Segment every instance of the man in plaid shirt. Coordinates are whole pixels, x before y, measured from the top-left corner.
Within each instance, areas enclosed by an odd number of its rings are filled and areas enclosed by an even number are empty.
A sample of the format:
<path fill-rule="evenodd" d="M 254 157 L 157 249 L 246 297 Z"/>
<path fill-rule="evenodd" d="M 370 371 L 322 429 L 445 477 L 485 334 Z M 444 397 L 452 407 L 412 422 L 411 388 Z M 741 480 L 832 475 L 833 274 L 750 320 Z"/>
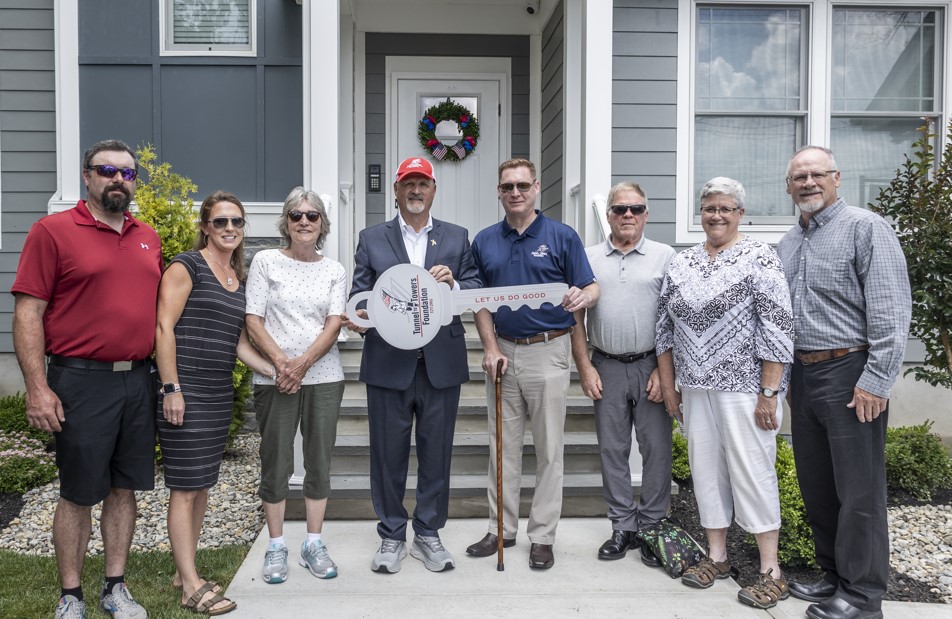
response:
<path fill-rule="evenodd" d="M 905 259 L 894 230 L 882 217 L 865 209 L 849 206 L 837 194 L 841 176 L 831 150 L 807 145 L 795 153 L 787 168 L 786 187 L 802 216 L 777 246 L 790 289 L 795 323 L 795 359 L 791 381 L 793 445 L 800 486 L 814 536 L 817 562 L 826 574 L 818 583 L 789 583 L 793 596 L 814 602 L 806 611 L 813 619 L 882 618 L 881 599 L 886 590 L 889 568 L 884 449 L 890 390 L 901 368 L 911 315 L 911 297 Z"/>

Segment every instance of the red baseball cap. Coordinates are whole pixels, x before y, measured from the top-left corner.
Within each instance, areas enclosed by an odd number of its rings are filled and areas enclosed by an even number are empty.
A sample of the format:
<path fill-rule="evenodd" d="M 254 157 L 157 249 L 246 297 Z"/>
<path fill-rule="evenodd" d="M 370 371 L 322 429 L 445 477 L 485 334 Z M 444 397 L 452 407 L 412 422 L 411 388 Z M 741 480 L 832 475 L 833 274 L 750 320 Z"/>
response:
<path fill-rule="evenodd" d="M 411 157 L 403 160 L 398 167 L 395 178 L 395 182 L 399 182 L 408 176 L 415 174 L 421 175 L 436 181 L 432 164 L 428 159 L 417 157 Z"/>

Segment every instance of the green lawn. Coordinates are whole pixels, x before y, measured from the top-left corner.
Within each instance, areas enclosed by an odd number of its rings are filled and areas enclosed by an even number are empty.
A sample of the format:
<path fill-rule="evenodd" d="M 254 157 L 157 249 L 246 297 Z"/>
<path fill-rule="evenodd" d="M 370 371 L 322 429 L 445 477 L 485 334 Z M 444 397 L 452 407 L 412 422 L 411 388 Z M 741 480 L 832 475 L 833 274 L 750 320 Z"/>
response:
<path fill-rule="evenodd" d="M 0 617 L 14 619 L 51 618 L 60 592 L 54 557 L 26 556 L 0 549 Z M 126 582 L 136 600 L 145 607 L 151 619 L 178 618 L 194 618 L 198 616 L 179 608 L 181 593 L 172 589 L 171 582 L 175 570 L 171 552 L 131 553 L 127 567 Z M 198 551 L 197 564 L 199 573 L 225 587 L 230 583 L 250 548 L 246 545 L 235 545 L 216 549 L 203 549 Z M 104 559 L 101 555 L 86 558 L 83 580 L 83 586 L 88 618 L 109 617 L 97 606 L 102 585 Z"/>

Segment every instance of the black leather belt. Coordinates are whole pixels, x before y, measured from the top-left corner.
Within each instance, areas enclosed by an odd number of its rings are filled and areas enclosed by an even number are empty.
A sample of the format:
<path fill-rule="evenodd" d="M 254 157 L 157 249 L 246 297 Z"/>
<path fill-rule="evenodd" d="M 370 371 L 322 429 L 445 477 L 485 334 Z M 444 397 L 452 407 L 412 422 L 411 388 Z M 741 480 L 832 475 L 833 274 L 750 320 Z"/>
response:
<path fill-rule="evenodd" d="M 635 362 L 655 354 L 656 350 L 652 349 L 641 353 L 629 353 L 619 355 L 607 353 L 597 348 L 593 347 L 593 350 L 599 354 L 609 359 L 616 360 L 626 364 Z"/>
<path fill-rule="evenodd" d="M 110 371 L 115 372 L 128 371 L 142 367 L 147 363 L 147 359 L 139 360 L 108 362 L 56 355 L 48 355 L 49 364 L 55 366 L 98 371 Z"/>
<path fill-rule="evenodd" d="M 518 345 L 529 345 L 537 343 L 546 342 L 572 332 L 572 327 L 563 329 L 546 331 L 529 337 L 517 338 L 502 334 L 497 332 L 497 337 L 513 342 Z"/>
<path fill-rule="evenodd" d="M 804 365 L 810 365 L 827 361 L 843 357 L 851 353 L 868 350 L 870 345 L 863 345 L 854 347 L 814 351 L 795 351 L 796 358 Z"/>

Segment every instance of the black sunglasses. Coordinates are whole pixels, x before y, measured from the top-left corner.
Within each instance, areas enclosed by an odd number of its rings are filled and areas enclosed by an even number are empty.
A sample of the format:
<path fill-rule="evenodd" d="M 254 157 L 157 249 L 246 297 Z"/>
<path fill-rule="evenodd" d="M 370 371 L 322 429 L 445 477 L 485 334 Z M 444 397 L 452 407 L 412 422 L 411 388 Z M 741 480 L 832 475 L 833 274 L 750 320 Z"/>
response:
<path fill-rule="evenodd" d="M 633 215 L 639 215 L 644 213 L 647 208 L 645 204 L 638 204 L 626 205 L 621 204 L 617 205 L 612 205 L 610 209 L 612 213 L 618 216 L 622 216 L 630 210 Z"/>
<path fill-rule="evenodd" d="M 316 211 L 305 211 L 293 210 L 288 212 L 288 218 L 293 222 L 299 222 L 302 218 L 306 216 L 308 221 L 312 223 L 317 222 L 320 218 L 320 213 Z"/>
<path fill-rule="evenodd" d="M 137 170 L 134 168 L 120 168 L 109 165 L 92 165 L 87 167 L 87 170 L 95 170 L 100 177 L 110 178 L 114 177 L 117 172 L 121 173 L 123 180 L 128 181 L 134 181 L 137 177 Z"/>
<path fill-rule="evenodd" d="M 210 223 L 217 229 L 222 229 L 226 228 L 229 222 L 236 228 L 242 229 L 245 225 L 246 221 L 243 217 L 217 217 L 210 220 L 206 220 L 206 223 Z"/>
<path fill-rule="evenodd" d="M 506 183 L 498 185 L 498 189 L 505 193 L 511 193 L 514 188 L 519 190 L 520 193 L 524 193 L 530 190 L 534 182 L 519 182 L 517 183 Z"/>

